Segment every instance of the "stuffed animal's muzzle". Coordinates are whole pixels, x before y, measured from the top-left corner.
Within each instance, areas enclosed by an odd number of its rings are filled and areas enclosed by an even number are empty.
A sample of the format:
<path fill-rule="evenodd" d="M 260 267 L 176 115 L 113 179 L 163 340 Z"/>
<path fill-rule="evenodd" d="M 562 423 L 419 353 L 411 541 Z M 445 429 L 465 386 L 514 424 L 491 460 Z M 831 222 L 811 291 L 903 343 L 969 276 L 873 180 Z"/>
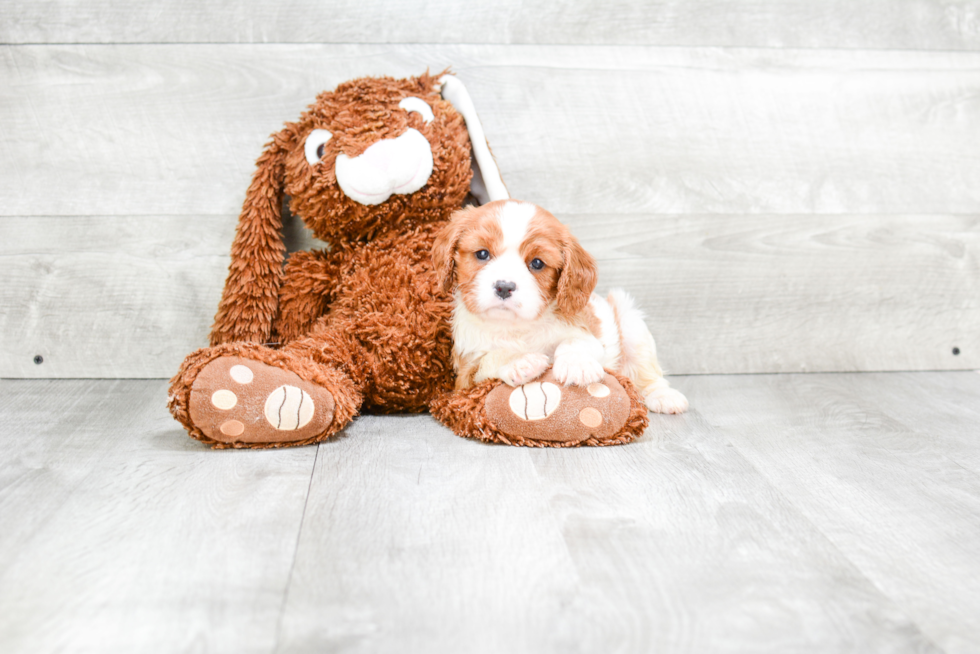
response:
<path fill-rule="evenodd" d="M 344 194 L 358 203 L 366 205 L 376 205 L 386 201 L 392 194 L 410 194 L 422 188 L 431 176 L 433 165 L 431 147 L 427 139 L 417 130 L 410 128 L 396 138 L 378 141 L 366 149 L 361 155 L 352 158 L 342 154 L 337 155 L 335 167 L 336 179 Z"/>

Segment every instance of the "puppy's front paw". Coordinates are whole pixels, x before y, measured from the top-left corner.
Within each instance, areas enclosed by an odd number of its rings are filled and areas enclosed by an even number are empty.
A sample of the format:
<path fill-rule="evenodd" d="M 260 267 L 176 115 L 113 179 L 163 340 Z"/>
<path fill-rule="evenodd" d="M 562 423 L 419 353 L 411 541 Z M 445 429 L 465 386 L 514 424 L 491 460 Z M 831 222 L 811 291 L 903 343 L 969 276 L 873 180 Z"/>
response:
<path fill-rule="evenodd" d="M 677 414 L 685 412 L 689 407 L 687 398 L 680 392 L 672 388 L 663 388 L 654 391 L 645 396 L 645 401 L 649 409 L 656 413 Z"/>
<path fill-rule="evenodd" d="M 556 379 L 564 385 L 585 385 L 601 381 L 605 375 L 602 365 L 592 357 L 574 352 L 568 352 L 556 357 L 553 372 Z"/>
<path fill-rule="evenodd" d="M 498 375 L 500 379 L 510 386 L 519 386 L 527 383 L 539 377 L 549 366 L 549 359 L 545 354 L 533 353 L 524 356 L 501 367 Z"/>

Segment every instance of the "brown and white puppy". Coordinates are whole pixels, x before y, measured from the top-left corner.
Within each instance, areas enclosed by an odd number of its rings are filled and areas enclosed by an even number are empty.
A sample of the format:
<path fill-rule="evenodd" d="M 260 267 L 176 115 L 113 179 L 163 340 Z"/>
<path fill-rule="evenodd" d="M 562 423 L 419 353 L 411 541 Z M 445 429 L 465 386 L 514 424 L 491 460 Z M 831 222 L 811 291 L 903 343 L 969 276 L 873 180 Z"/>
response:
<path fill-rule="evenodd" d="M 480 207 L 469 207 L 456 212 L 434 243 L 433 259 L 448 292 L 454 293 L 455 305 L 452 321 L 453 357 L 458 390 L 495 377 L 514 387 L 533 381 L 552 366 L 555 378 L 564 385 L 586 385 L 602 381 L 605 368 L 629 377 L 641 393 L 650 409 L 659 413 L 681 413 L 689 407 L 683 394 L 670 388 L 657 361 L 655 343 L 632 299 L 623 290 L 614 290 L 604 299 L 593 293 L 598 278 L 595 260 L 551 213 L 533 204 L 503 199 Z"/>

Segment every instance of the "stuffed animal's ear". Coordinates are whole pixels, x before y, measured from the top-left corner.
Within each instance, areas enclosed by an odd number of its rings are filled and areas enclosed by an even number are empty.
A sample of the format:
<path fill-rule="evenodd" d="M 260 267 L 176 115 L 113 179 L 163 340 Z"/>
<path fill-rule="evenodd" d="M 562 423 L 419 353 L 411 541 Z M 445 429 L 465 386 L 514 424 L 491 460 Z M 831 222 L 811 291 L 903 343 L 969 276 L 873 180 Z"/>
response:
<path fill-rule="evenodd" d="M 564 261 L 558 284 L 556 299 L 557 309 L 559 313 L 567 317 L 575 316 L 585 308 L 596 286 L 598 277 L 597 265 L 594 259 L 579 243 L 574 237 L 569 234 L 563 245 L 563 255 Z"/>
<path fill-rule="evenodd" d="M 454 293 L 456 284 L 455 261 L 455 255 L 462 232 L 466 216 L 475 209 L 468 207 L 455 212 L 448 223 L 440 231 L 433 244 L 432 257 L 434 269 L 439 277 L 443 290 L 449 294 Z"/>
<path fill-rule="evenodd" d="M 273 321 L 278 309 L 278 296 L 283 276 L 283 264 L 286 250 L 281 236 L 284 177 L 284 159 L 290 145 L 288 129 L 274 135 L 257 162 L 257 168 L 247 192 L 232 246 L 229 272 L 210 337 L 211 345 L 234 341 L 250 341 L 264 343 L 269 340 Z"/>
<path fill-rule="evenodd" d="M 473 175 L 471 183 L 471 193 L 479 200 L 481 205 L 497 200 L 509 199 L 509 195 L 500 175 L 499 170 L 488 144 L 482 126 L 470 97 L 464 85 L 454 75 L 446 74 L 439 79 L 442 97 L 449 102 L 464 118 L 470 138 L 471 144 Z"/>

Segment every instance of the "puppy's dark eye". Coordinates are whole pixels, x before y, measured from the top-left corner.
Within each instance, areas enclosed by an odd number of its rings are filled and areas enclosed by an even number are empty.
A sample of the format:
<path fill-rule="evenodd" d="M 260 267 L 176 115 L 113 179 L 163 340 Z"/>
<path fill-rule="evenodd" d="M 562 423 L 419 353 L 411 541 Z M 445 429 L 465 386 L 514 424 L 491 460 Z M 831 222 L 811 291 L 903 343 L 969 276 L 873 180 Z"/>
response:
<path fill-rule="evenodd" d="M 534 258 L 530 263 L 530 267 L 535 270 L 540 270 L 544 268 L 546 264 L 542 260 L 538 258 Z"/>
<path fill-rule="evenodd" d="M 484 261 L 489 259 L 490 255 L 489 251 L 485 249 L 481 249 L 475 253 L 476 258 L 480 260 L 484 260 Z"/>
<path fill-rule="evenodd" d="M 321 159 L 324 155 L 325 147 L 326 143 L 319 145 L 316 151 L 317 159 Z"/>

